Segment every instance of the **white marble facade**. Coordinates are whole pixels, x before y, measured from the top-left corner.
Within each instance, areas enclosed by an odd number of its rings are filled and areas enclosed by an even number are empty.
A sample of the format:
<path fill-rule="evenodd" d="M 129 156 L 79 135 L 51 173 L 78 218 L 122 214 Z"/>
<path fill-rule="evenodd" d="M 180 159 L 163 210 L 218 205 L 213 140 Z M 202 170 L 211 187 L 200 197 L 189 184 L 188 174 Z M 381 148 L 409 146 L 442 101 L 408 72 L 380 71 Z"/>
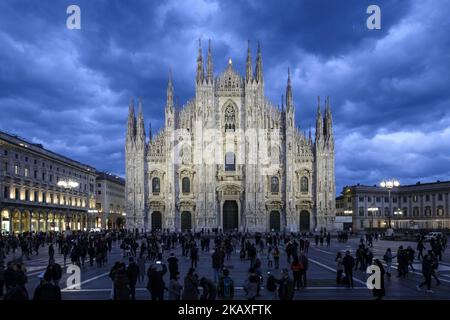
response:
<path fill-rule="evenodd" d="M 195 97 L 179 108 L 174 105 L 174 89 L 169 75 L 164 128 L 147 140 L 144 125 L 141 100 L 136 118 L 133 99 L 130 103 L 126 141 L 126 200 L 127 228 L 140 230 L 167 229 L 179 231 L 189 229 L 195 231 L 213 229 L 247 231 L 310 231 L 333 228 L 335 215 L 334 143 L 329 99 L 325 99 L 325 110 L 322 118 L 320 100 L 317 109 L 315 139 L 301 131 L 295 124 L 295 112 L 289 71 L 282 106 L 276 106 L 269 102 L 264 94 L 264 82 L 261 51 L 259 43 L 254 71 L 249 45 L 245 73 L 242 77 L 234 68 L 230 58 L 227 67 L 220 75 L 214 76 L 210 42 L 205 64 L 200 44 L 197 62 Z"/>

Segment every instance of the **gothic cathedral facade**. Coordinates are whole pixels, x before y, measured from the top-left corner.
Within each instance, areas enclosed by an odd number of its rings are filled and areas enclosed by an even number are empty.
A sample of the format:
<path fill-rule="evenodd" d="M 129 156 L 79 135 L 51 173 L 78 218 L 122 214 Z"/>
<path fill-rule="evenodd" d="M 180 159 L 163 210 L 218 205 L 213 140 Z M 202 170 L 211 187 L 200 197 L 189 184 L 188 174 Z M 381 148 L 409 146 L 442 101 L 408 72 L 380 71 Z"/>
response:
<path fill-rule="evenodd" d="M 259 43 L 254 71 L 249 45 L 244 76 L 236 72 L 230 58 L 226 70 L 215 78 L 213 70 L 213 60 L 210 42 L 205 64 L 200 44 L 197 61 L 195 97 L 180 108 L 174 105 L 174 91 L 171 74 L 168 81 L 164 128 L 153 136 L 150 130 L 148 141 L 146 137 L 141 100 L 137 117 L 134 110 L 134 99 L 130 101 L 126 142 L 126 224 L 129 229 L 149 230 L 194 231 L 208 230 L 263 232 L 273 231 L 302 232 L 316 231 L 322 228 L 333 230 L 335 215 L 335 186 L 333 129 L 329 98 L 325 100 L 324 117 L 321 113 L 320 99 L 317 108 L 315 137 L 300 131 L 295 124 L 295 111 L 289 70 L 285 95 L 281 106 L 274 106 L 265 98 L 262 59 Z"/>

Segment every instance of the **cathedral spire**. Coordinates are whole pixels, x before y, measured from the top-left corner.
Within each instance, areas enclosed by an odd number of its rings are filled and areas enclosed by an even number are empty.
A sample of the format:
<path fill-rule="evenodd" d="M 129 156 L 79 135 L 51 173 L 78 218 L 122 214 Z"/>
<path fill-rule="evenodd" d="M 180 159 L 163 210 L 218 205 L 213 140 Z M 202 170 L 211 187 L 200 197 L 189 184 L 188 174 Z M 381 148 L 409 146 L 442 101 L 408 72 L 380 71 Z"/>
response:
<path fill-rule="evenodd" d="M 149 122 L 149 142 L 153 141 L 152 140 L 152 131 L 151 122 Z"/>
<path fill-rule="evenodd" d="M 317 141 L 322 139 L 323 133 L 323 121 L 320 108 L 320 97 L 318 97 L 317 115 L 316 118 L 316 125 L 315 138 L 317 144 Z"/>
<path fill-rule="evenodd" d="M 286 91 L 286 107 L 288 111 L 292 111 L 293 105 L 292 90 L 291 85 L 290 72 L 290 68 L 288 68 L 288 75 Z"/>
<path fill-rule="evenodd" d="M 143 99 L 139 98 L 138 107 L 139 108 L 138 115 L 137 125 L 136 132 L 136 136 L 140 138 L 141 138 L 142 141 L 145 142 L 145 134 L 144 121 L 142 105 L 142 100 Z"/>
<path fill-rule="evenodd" d="M 129 107 L 128 121 L 127 132 L 127 139 L 132 138 L 134 138 L 136 134 L 136 123 L 134 105 L 134 99 L 132 98 L 130 98 Z"/>
<path fill-rule="evenodd" d="M 208 51 L 207 60 L 207 82 L 208 84 L 212 84 L 213 82 L 213 65 L 211 49 L 211 40 L 209 39 Z"/>
<path fill-rule="evenodd" d="M 258 47 L 256 63 L 255 76 L 255 78 L 258 83 L 262 83 L 263 81 L 263 76 L 262 63 L 262 59 L 260 43 L 258 40 Z"/>
<path fill-rule="evenodd" d="M 252 63 L 250 45 L 250 40 L 248 40 L 248 46 L 246 64 L 246 80 L 247 82 L 251 82 L 253 79 Z"/>
<path fill-rule="evenodd" d="M 324 129 L 326 138 L 332 138 L 333 134 L 332 123 L 332 117 L 329 99 L 329 97 L 327 97 L 326 102 L 326 107 L 324 121 Z"/>
<path fill-rule="evenodd" d="M 199 38 L 199 45 L 197 61 L 197 69 L 196 80 L 198 84 L 201 84 L 203 82 L 204 76 L 204 67 L 202 55 L 201 41 Z"/>
<path fill-rule="evenodd" d="M 308 135 L 309 141 L 311 144 L 312 140 L 311 125 L 311 123 L 309 126 L 309 130 Z"/>
<path fill-rule="evenodd" d="M 171 111 L 173 110 L 174 104 L 174 93 L 172 81 L 172 73 L 170 68 L 169 70 L 169 75 L 167 89 L 167 93 L 166 108 Z"/>

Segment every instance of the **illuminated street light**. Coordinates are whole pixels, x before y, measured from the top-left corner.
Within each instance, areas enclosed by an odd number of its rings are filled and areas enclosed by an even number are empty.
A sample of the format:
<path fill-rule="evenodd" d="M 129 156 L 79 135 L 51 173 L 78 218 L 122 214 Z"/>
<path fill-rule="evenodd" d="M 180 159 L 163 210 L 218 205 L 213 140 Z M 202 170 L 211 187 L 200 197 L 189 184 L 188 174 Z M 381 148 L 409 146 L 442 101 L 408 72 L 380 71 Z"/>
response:
<path fill-rule="evenodd" d="M 71 180 L 61 180 L 56 184 L 60 187 L 67 188 L 67 189 L 71 189 L 79 187 L 79 183 L 75 181 Z"/>
<path fill-rule="evenodd" d="M 380 187 L 388 190 L 389 200 L 389 214 L 388 219 L 389 217 L 389 223 L 388 221 L 389 228 L 392 228 L 391 219 L 391 191 L 392 189 L 400 186 L 400 182 L 398 180 L 394 179 L 386 179 L 380 182 Z"/>

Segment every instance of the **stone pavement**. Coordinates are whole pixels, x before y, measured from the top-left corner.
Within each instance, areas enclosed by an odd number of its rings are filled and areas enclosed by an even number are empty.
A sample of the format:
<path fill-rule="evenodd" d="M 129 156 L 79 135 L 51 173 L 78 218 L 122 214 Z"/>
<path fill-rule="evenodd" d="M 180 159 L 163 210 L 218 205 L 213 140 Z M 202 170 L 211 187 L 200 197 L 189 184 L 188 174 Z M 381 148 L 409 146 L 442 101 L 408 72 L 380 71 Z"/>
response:
<path fill-rule="evenodd" d="M 351 239 L 345 244 L 333 239 L 330 247 L 322 246 L 315 247 L 312 243 L 308 254 L 310 265 L 308 272 L 308 284 L 307 288 L 295 291 L 295 299 L 335 299 L 339 300 L 364 299 L 373 299 L 372 293 L 365 285 L 367 275 L 359 270 L 354 273 L 354 290 L 336 286 L 335 281 L 336 272 L 334 259 L 338 250 L 344 251 L 349 250 L 353 253 L 360 239 Z M 66 282 L 68 274 L 64 274 L 61 284 L 63 300 L 106 300 L 110 298 L 112 284 L 108 274 L 113 263 L 119 260 L 127 263 L 129 259 L 122 256 L 122 251 L 116 243 L 109 257 L 107 266 L 101 268 L 86 266 L 82 268 L 81 281 L 81 290 L 66 289 Z M 450 254 L 448 250 L 444 255 L 444 261 L 440 265 L 438 273 L 442 283 L 438 288 L 433 281 L 434 294 L 429 294 L 424 291 L 418 292 L 414 286 L 423 280 L 420 271 L 420 261 L 415 261 L 416 272 L 410 272 L 407 279 L 401 279 L 397 278 L 394 271 L 392 278 L 385 281 L 386 291 L 386 299 L 450 299 Z M 250 263 L 248 260 L 241 262 L 239 258 L 239 254 L 236 250 L 232 256 L 231 260 L 225 262 L 225 266 L 229 268 L 236 287 L 235 295 L 236 299 L 245 299 L 243 286 Z M 47 248 L 42 248 L 40 255 L 24 261 L 27 268 L 28 282 L 27 287 L 31 297 L 39 281 L 38 275 L 44 271 L 48 261 Z M 416 247 L 416 243 L 408 242 L 380 241 L 374 243 L 373 253 L 375 258 L 381 258 L 389 246 L 395 253 L 399 245 Z M 200 252 L 200 258 L 197 270 L 199 277 L 204 276 L 213 279 L 213 271 L 211 267 L 211 252 Z M 276 270 L 267 268 L 267 261 L 265 254 L 261 255 L 263 267 L 263 275 L 270 271 L 278 278 L 282 268 L 288 267 L 286 256 L 282 250 L 280 261 L 280 270 Z M 179 260 L 181 283 L 190 266 L 190 260 L 181 256 L 181 248 L 177 247 L 174 251 Z M 144 282 L 138 283 L 136 297 L 140 300 L 150 299 L 150 295 L 146 289 L 147 277 Z M 260 299 L 271 299 L 263 288 Z M 62 257 L 56 253 L 56 261 L 63 266 Z M 163 263 L 168 258 L 170 251 L 165 251 L 163 259 Z M 5 261 L 9 261 L 13 257 L 11 253 Z M 169 278 L 168 272 L 165 277 L 167 285 Z M 15 256 L 21 256 L 17 252 Z"/>

